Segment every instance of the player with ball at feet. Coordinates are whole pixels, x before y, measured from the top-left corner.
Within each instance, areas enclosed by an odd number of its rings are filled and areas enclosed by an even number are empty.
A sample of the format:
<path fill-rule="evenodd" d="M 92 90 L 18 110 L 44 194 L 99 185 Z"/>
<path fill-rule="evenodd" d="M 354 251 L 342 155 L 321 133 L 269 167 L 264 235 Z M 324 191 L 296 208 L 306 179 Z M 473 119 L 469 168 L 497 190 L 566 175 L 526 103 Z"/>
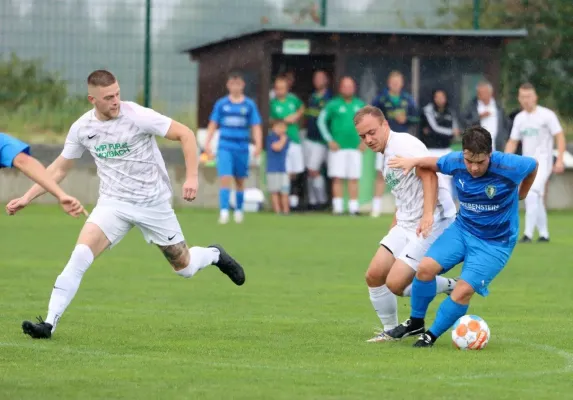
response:
<path fill-rule="evenodd" d="M 49 303 L 46 321 L 39 318 L 39 324 L 24 320 L 22 327 L 25 334 L 38 339 L 51 337 L 60 318 L 76 294 L 83 276 L 94 260 L 106 249 L 113 247 L 135 226 L 141 231 L 146 241 L 155 244 L 162 252 L 177 274 L 185 278 L 190 278 L 200 270 L 210 265 L 215 265 L 237 285 L 242 285 L 246 279 L 242 267 L 219 245 L 188 248 L 178 221 L 170 203 L 172 191 L 165 164 L 155 140 L 156 135 L 180 143 L 184 154 L 186 169 L 186 180 L 183 186 L 183 198 L 189 202 L 195 199 L 198 187 L 198 171 L 197 146 L 194 134 L 189 128 L 155 111 L 132 102 L 121 101 L 119 84 L 113 74 L 102 69 L 90 74 L 87 80 L 88 88 L 88 99 L 94 107 L 82 116 L 71 126 L 62 153 L 47 169 L 57 183 L 65 177 L 76 159 L 80 158 L 85 150 L 89 150 L 95 161 L 100 182 L 98 202 L 80 233 L 75 247 L 66 266 L 55 282 Z M 7 210 L 11 215 L 23 208 L 31 201 L 46 191 L 36 184 L 23 197 L 11 201 L 7 206 Z"/>
<path fill-rule="evenodd" d="M 466 129 L 462 137 L 462 151 L 454 152 L 441 157 L 407 158 L 395 158 L 388 161 L 391 168 L 402 168 L 405 174 L 415 168 L 433 171 L 452 176 L 457 189 L 460 205 L 460 209 L 455 220 L 432 245 L 420 263 L 412 285 L 410 325 L 412 329 L 424 329 L 424 320 L 430 302 L 434 299 L 436 290 L 435 278 L 440 274 L 447 272 L 459 263 L 464 262 L 460 277 L 454 290 L 439 306 L 434 323 L 415 343 L 414 347 L 429 347 L 461 317 L 466 314 L 471 297 L 476 293 L 487 297 L 489 284 L 502 270 L 509 259 L 517 241 L 519 225 L 518 205 L 520 200 L 525 199 L 536 177 L 538 164 L 535 159 L 496 151 L 492 153 L 492 137 L 486 129 L 477 126 Z"/>
<path fill-rule="evenodd" d="M 423 143 L 412 135 L 392 131 L 382 111 L 375 106 L 365 106 L 355 114 L 354 121 L 359 137 L 372 151 L 383 154 L 383 171 L 386 182 L 396 199 L 397 210 L 394 221 L 388 233 L 382 240 L 367 270 L 366 278 L 370 299 L 384 329 L 368 341 L 381 342 L 397 340 L 424 332 L 421 330 L 411 329 L 408 321 L 398 326 L 397 303 L 396 295 L 407 296 L 411 293 L 411 284 L 420 261 L 432 243 L 454 220 L 456 209 L 446 182 L 433 171 L 420 169 L 407 174 L 401 170 L 389 167 L 388 160 L 397 155 L 409 157 L 421 157 L 428 156 L 429 152 Z M 435 277 L 434 294 L 441 293 L 449 294 L 455 286 L 455 280 L 442 277 Z"/>

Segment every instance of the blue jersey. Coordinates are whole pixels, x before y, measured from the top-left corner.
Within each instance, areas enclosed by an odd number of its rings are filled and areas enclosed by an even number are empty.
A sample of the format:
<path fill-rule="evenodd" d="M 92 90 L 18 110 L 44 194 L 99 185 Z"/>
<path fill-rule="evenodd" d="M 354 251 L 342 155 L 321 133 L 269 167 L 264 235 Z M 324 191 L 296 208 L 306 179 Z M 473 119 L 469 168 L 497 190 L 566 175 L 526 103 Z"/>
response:
<path fill-rule="evenodd" d="M 261 124 L 261 117 L 255 102 L 249 98 L 245 97 L 243 101 L 239 103 L 233 103 L 228 96 L 218 100 L 215 104 L 210 117 L 210 121 L 217 123 L 219 130 L 219 149 L 230 150 L 248 151 L 249 147 L 251 127 L 255 125 Z"/>
<path fill-rule="evenodd" d="M 276 151 L 271 148 L 272 144 L 279 141 L 280 137 L 273 132 L 272 132 L 267 136 L 266 156 L 267 172 L 274 173 L 282 173 L 286 172 L 286 161 L 287 153 L 289 145 L 288 138 L 284 147 L 280 151 Z"/>
<path fill-rule="evenodd" d="M 0 168 L 12 168 L 14 159 L 18 154 L 23 153 L 30 154 L 30 149 L 29 145 L 13 137 L 6 134 L 0 132 Z"/>
<path fill-rule="evenodd" d="M 519 224 L 518 207 L 519 202 L 518 195 L 519 184 L 536 168 L 536 162 L 533 158 L 493 151 L 487 172 L 482 177 L 474 178 L 468 172 L 464 163 L 463 153 L 458 151 L 450 153 L 440 158 L 437 163 L 439 172 L 452 176 L 456 187 L 460 204 L 460 209 L 455 221 L 463 229 L 479 239 L 512 245 L 517 240 Z"/>
<path fill-rule="evenodd" d="M 408 132 L 409 126 L 419 122 L 419 118 L 417 108 L 414 99 L 409 93 L 402 91 L 399 96 L 391 96 L 387 88 L 373 99 L 372 105 L 381 109 L 385 116 L 391 129 L 395 132 Z M 396 121 L 396 115 L 399 113 L 404 113 L 407 119 L 405 123 L 401 124 Z"/>

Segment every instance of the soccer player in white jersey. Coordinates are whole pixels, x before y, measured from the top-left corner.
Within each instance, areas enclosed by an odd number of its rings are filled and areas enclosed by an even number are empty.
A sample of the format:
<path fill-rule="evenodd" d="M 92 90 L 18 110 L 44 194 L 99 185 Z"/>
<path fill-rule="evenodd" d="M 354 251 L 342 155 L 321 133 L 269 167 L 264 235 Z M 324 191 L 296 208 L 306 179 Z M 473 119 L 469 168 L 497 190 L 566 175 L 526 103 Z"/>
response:
<path fill-rule="evenodd" d="M 563 159 L 566 148 L 566 139 L 560 123 L 555 113 L 551 110 L 537 104 L 537 97 L 535 89 L 531 84 L 525 83 L 519 87 L 518 97 L 522 110 L 515 117 L 510 137 L 505 149 L 505 153 L 515 153 L 519 141 L 522 141 L 522 155 L 535 158 L 538 162 L 538 171 L 534 182 L 525 200 L 525 225 L 524 234 L 521 240 L 522 244 L 532 242 L 535 227 L 539 232 L 538 242 L 549 242 L 549 234 L 546 210 L 544 200 L 546 184 L 552 172 L 559 174 L 564 172 L 564 163 Z M 556 139 L 558 152 L 556 161 L 553 166 L 553 147 Z"/>
<path fill-rule="evenodd" d="M 81 231 L 76 245 L 66 266 L 56 280 L 49 303 L 46 321 L 39 318 L 39 323 L 24 321 L 22 325 L 24 333 L 38 339 L 51 337 L 60 318 L 76 294 L 83 276 L 94 260 L 105 250 L 114 246 L 135 226 L 141 231 L 146 241 L 157 245 L 178 275 L 188 279 L 206 266 L 215 265 L 237 285 L 242 285 L 246 279 L 242 267 L 219 245 L 188 248 L 176 216 L 171 206 L 172 190 L 163 159 L 156 143 L 155 135 L 180 142 L 185 157 L 186 179 L 183 188 L 183 198 L 188 201 L 194 200 L 198 187 L 198 171 L 197 146 L 194 134 L 189 128 L 151 109 L 142 107 L 134 103 L 120 100 L 120 87 L 113 74 L 102 69 L 90 74 L 87 80 L 89 100 L 95 107 L 83 115 L 71 126 L 62 153 L 47 169 L 58 183 L 65 177 L 76 159 L 80 158 L 85 150 L 89 150 L 95 161 L 100 182 L 98 202 Z M 45 192 L 42 188 L 35 184 L 23 197 L 11 201 L 6 207 L 12 215 Z"/>
<path fill-rule="evenodd" d="M 407 296 L 411 295 L 411 285 L 418 266 L 429 247 L 446 228 L 454 221 L 456 209 L 446 182 L 434 173 L 419 169 L 404 175 L 402 170 L 389 168 L 388 161 L 395 156 L 408 157 L 422 157 L 429 156 L 428 150 L 420 140 L 409 134 L 393 132 L 380 109 L 373 106 L 365 106 L 355 114 L 354 122 L 360 138 L 370 149 L 384 156 L 382 169 L 386 184 L 395 197 L 397 209 L 394 220 L 389 232 L 383 239 L 366 272 L 366 282 L 369 289 L 370 300 L 383 326 L 382 331 L 368 342 L 380 342 L 401 339 L 405 337 L 422 333 L 423 330 L 409 330 L 409 320 L 398 326 L 397 303 L 396 295 Z M 437 293 L 451 293 L 456 284 L 456 280 L 437 276 Z"/>

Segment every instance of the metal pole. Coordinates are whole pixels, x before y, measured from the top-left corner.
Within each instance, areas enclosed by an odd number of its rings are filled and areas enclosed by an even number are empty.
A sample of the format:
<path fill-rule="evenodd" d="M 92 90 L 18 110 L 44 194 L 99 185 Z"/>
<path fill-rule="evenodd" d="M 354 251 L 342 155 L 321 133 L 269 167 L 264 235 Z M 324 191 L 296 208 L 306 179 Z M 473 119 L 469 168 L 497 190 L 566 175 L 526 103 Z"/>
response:
<path fill-rule="evenodd" d="M 474 0 L 473 3 L 473 27 L 476 31 L 480 29 L 479 23 L 480 13 L 480 0 Z"/>
<path fill-rule="evenodd" d="M 144 61 L 144 107 L 151 107 L 151 0 L 146 0 L 145 19 L 145 38 Z"/>
<path fill-rule="evenodd" d="M 326 26 L 327 22 L 327 0 L 321 0 L 321 18 L 320 16 L 321 21 L 320 22 L 321 26 Z"/>

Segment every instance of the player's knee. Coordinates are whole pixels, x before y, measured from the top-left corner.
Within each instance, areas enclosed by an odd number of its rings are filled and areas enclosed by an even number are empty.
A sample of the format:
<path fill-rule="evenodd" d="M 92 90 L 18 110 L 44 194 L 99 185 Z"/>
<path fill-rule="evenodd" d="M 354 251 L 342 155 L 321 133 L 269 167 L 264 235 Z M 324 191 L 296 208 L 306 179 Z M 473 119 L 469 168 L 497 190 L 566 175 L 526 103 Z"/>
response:
<path fill-rule="evenodd" d="M 394 294 L 398 296 L 402 296 L 404 290 L 408 284 L 398 277 L 396 276 L 389 275 L 387 278 L 385 283 L 389 290 Z"/>
<path fill-rule="evenodd" d="M 441 271 L 441 267 L 431 258 L 427 257 L 423 258 L 418 267 L 416 275 L 417 278 L 424 281 L 428 281 L 435 278 Z"/>
<path fill-rule="evenodd" d="M 475 292 L 472 286 L 468 283 L 462 280 L 459 280 L 456 285 L 455 290 L 451 293 L 450 298 L 455 302 L 461 304 L 468 304 L 471 298 Z"/>
<path fill-rule="evenodd" d="M 243 191 L 244 189 L 244 179 L 242 178 L 236 178 L 235 181 L 236 190 L 239 191 Z"/>
<path fill-rule="evenodd" d="M 385 284 L 387 274 L 385 274 L 383 270 L 376 265 L 371 263 L 366 273 L 365 278 L 366 282 L 369 287 L 377 287 L 381 286 Z"/>

